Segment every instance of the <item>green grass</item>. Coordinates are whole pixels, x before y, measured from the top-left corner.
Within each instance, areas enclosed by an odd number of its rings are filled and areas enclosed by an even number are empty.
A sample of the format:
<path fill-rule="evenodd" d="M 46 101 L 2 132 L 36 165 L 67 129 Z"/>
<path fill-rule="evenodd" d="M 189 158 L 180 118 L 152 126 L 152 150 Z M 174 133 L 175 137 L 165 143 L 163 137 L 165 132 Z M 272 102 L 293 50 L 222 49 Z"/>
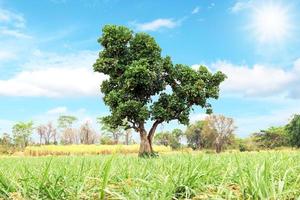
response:
<path fill-rule="evenodd" d="M 300 152 L 291 151 L 289 152 L 258 152 L 211 154 L 179 154 L 162 155 L 158 158 L 150 159 L 141 159 L 134 155 L 73 156 L 25 157 L 0 157 L 0 199 L 109 199 L 164 199 L 168 200 L 179 199 L 300 199 Z"/>

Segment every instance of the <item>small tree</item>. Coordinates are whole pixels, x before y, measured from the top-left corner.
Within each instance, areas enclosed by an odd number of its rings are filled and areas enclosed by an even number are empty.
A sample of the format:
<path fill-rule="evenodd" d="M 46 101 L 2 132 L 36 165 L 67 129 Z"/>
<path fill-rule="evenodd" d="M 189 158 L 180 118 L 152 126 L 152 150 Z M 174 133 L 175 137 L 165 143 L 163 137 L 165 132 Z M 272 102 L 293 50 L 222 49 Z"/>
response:
<path fill-rule="evenodd" d="M 228 118 L 222 115 L 209 115 L 205 120 L 206 122 L 204 126 L 203 130 L 207 136 L 209 136 L 214 139 L 214 143 L 216 150 L 217 154 L 221 152 L 224 146 L 231 143 L 234 137 L 233 133 L 235 129 L 234 122 L 232 118 Z"/>
<path fill-rule="evenodd" d="M 8 133 L 3 133 L 1 138 L 0 139 L 0 145 L 9 146 L 13 145 L 12 144 L 12 139 Z"/>
<path fill-rule="evenodd" d="M 34 128 L 33 127 L 33 122 L 31 121 L 29 122 L 19 122 L 15 124 L 12 128 L 13 135 L 14 141 L 15 144 L 20 147 L 23 148 L 27 146 L 29 142 L 31 134 L 32 134 Z"/>
<path fill-rule="evenodd" d="M 114 144 L 119 144 L 120 141 L 119 141 L 121 137 L 125 134 L 124 131 L 124 127 L 120 126 L 118 126 L 114 128 L 111 127 L 104 118 L 100 117 L 101 118 L 97 118 L 97 123 L 101 125 L 101 129 L 104 134 L 102 134 L 102 136 L 107 137 L 112 137 L 112 139 L 114 142 Z M 130 134 L 129 129 L 128 130 L 127 128 L 126 133 Z M 127 135 L 128 137 L 129 140 L 129 135 Z M 106 139 L 106 141 L 110 141 L 108 140 Z"/>
<path fill-rule="evenodd" d="M 217 99 L 219 94 L 219 85 L 225 79 L 225 75 L 220 72 L 212 74 L 206 67 L 202 66 L 197 70 L 193 70 L 190 66 L 179 64 L 173 65 L 170 57 L 162 57 L 161 53 L 161 49 L 153 37 L 145 33 L 134 33 L 126 27 L 111 25 L 105 25 L 102 31 L 102 35 L 98 41 L 103 47 L 103 50 L 99 53 L 99 57 L 94 65 L 94 71 L 106 74 L 109 78 L 101 84 L 101 90 L 104 95 L 104 102 L 110 108 L 111 114 L 103 119 L 112 128 L 116 128 L 122 126 L 126 129 L 133 128 L 140 136 L 140 146 L 139 155 L 153 155 L 152 141 L 157 127 L 163 122 L 168 122 L 172 120 L 177 120 L 183 124 L 188 124 L 190 111 L 193 105 L 197 105 L 206 109 L 209 114 L 211 111 L 211 105 L 206 101 L 211 98 Z M 150 119 L 153 123 L 149 131 L 146 130 L 145 123 Z M 157 97 L 155 102 L 153 96 Z"/>
<path fill-rule="evenodd" d="M 37 132 L 39 136 L 40 142 L 40 144 L 42 144 L 42 140 L 44 140 L 44 144 L 48 145 L 50 144 L 52 139 L 53 139 L 53 143 L 56 143 L 56 132 L 57 134 L 56 127 L 55 129 L 53 125 L 50 121 L 49 123 L 45 125 L 41 125 L 36 128 Z"/>
<path fill-rule="evenodd" d="M 70 144 L 79 143 L 77 132 L 72 126 L 77 119 L 77 118 L 73 116 L 63 115 L 59 117 L 58 122 L 58 127 L 62 133 L 61 136 L 61 142 L 65 144 Z"/>
<path fill-rule="evenodd" d="M 80 143 L 83 144 L 94 144 L 96 142 L 97 138 L 96 132 L 91 128 L 89 122 L 87 122 L 83 124 L 80 128 L 79 135 L 80 139 Z"/>
<path fill-rule="evenodd" d="M 285 146 L 289 145 L 288 144 L 288 136 L 285 127 L 270 127 L 269 129 L 265 130 L 261 130 L 260 132 L 256 133 L 253 134 L 254 141 L 256 142 L 259 147 L 264 148 L 268 148 L 272 149 L 276 147 Z"/>
<path fill-rule="evenodd" d="M 78 130 L 77 130 L 73 128 L 66 128 L 61 136 L 61 143 L 64 144 L 79 144 L 80 142 L 80 140 L 78 134 Z"/>
<path fill-rule="evenodd" d="M 160 132 L 156 134 L 155 138 L 155 142 L 157 145 L 161 145 L 168 146 L 170 145 L 170 133 L 168 132 Z"/>
<path fill-rule="evenodd" d="M 286 127 L 286 128 L 288 135 L 290 144 L 294 147 L 300 148 L 300 115 L 294 115 L 292 119 Z"/>
<path fill-rule="evenodd" d="M 171 132 L 168 131 L 166 132 L 157 133 L 155 137 L 155 143 L 159 145 L 169 146 L 173 149 L 177 149 L 181 147 L 181 145 L 180 141 L 183 134 L 182 130 L 178 129 L 175 129 Z"/>
<path fill-rule="evenodd" d="M 42 142 L 42 141 L 45 135 L 47 130 L 45 129 L 47 129 L 45 125 L 41 125 L 36 128 L 38 136 L 39 136 L 39 142 L 41 146 Z"/>
<path fill-rule="evenodd" d="M 58 126 L 60 129 L 64 129 L 72 127 L 73 124 L 75 124 L 73 123 L 77 121 L 77 118 L 73 116 L 63 115 L 59 117 L 58 122 Z"/>
<path fill-rule="evenodd" d="M 128 145 L 132 143 L 132 136 L 131 129 L 127 129 L 124 134 L 125 140 L 125 145 Z"/>
<path fill-rule="evenodd" d="M 187 128 L 185 132 L 185 135 L 187 139 L 188 146 L 195 150 L 198 149 L 199 149 L 204 146 L 203 144 L 204 142 L 202 137 L 202 133 L 204 122 L 205 121 L 198 121 L 193 124 L 190 124 Z"/>

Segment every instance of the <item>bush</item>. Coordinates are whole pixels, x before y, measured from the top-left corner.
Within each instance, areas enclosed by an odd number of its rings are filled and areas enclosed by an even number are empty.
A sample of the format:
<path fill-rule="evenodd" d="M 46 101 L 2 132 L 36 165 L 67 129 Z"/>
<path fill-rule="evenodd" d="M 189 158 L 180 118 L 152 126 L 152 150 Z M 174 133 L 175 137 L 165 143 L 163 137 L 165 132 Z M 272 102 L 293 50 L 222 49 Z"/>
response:
<path fill-rule="evenodd" d="M 0 145 L 0 155 L 9 155 L 13 154 L 16 150 L 14 147 L 5 145 Z"/>
<path fill-rule="evenodd" d="M 240 152 L 244 152 L 247 151 L 246 145 L 242 144 L 239 144 L 239 148 Z"/>

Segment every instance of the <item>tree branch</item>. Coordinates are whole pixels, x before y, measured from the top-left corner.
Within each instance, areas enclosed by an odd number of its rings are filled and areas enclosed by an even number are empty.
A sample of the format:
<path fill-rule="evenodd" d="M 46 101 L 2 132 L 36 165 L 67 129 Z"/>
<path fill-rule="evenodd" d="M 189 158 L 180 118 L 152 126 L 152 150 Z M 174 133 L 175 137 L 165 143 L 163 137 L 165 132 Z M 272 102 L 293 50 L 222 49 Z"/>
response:
<path fill-rule="evenodd" d="M 148 140 L 152 140 L 156 129 L 158 125 L 163 121 L 159 119 L 155 121 L 152 126 L 147 137 L 148 137 Z"/>

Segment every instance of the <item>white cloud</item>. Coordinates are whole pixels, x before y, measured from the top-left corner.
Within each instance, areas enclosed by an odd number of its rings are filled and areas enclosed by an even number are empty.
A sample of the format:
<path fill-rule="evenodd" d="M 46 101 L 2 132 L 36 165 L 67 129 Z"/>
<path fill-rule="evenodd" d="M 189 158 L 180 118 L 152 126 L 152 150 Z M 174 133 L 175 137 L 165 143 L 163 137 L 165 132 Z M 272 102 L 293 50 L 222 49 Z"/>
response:
<path fill-rule="evenodd" d="M 62 114 L 67 112 L 67 107 L 57 107 L 52 109 L 51 109 L 46 112 L 46 113 L 51 115 L 56 114 L 54 115 L 58 114 Z"/>
<path fill-rule="evenodd" d="M 25 27 L 25 24 L 26 22 L 23 16 L 23 15 L 4 9 L 0 9 L 0 23 L 3 24 L 9 24 L 11 26 L 18 27 L 16 28 L 21 28 Z"/>
<path fill-rule="evenodd" d="M 225 92 L 236 93 L 241 94 L 245 96 L 268 96 L 282 93 L 286 92 L 290 85 L 296 81 L 297 77 L 292 70 L 284 70 L 279 68 L 269 67 L 262 65 L 257 64 L 252 67 L 244 66 L 236 66 L 232 64 L 227 62 L 221 61 L 213 64 L 213 68 L 220 70 L 226 74 L 228 78 L 222 86 Z"/>
<path fill-rule="evenodd" d="M 172 19 L 157 19 L 150 22 L 142 23 L 135 23 L 134 21 L 133 25 L 137 27 L 135 28 L 141 31 L 156 31 L 162 28 L 166 28 L 170 29 L 174 28 L 179 25 L 180 22 L 176 21 L 175 21 Z"/>
<path fill-rule="evenodd" d="M 32 37 L 24 33 L 24 28 L 26 28 L 26 21 L 22 14 L 21 14 L 4 9 L 1 9 L 0 7 L 0 36 L 13 37 L 19 39 L 28 39 L 32 38 Z"/>
<path fill-rule="evenodd" d="M 190 117 L 190 123 L 195 123 L 193 122 L 204 120 L 208 115 L 209 114 L 201 113 L 194 113 L 196 114 L 191 114 Z"/>
<path fill-rule="evenodd" d="M 209 4 L 208 9 L 212 9 L 215 5 L 216 4 L 212 2 L 211 4 L 210 2 L 210 6 Z"/>
<path fill-rule="evenodd" d="M 33 60 L 23 65 L 25 69 L 11 78 L 6 80 L 0 80 L 0 96 L 11 96 L 56 97 L 79 96 L 93 96 L 100 95 L 100 85 L 102 81 L 106 79 L 106 76 L 102 74 L 93 72 L 92 66 L 95 61 L 97 56 L 97 52 L 78 52 L 80 53 L 62 56 L 53 55 L 41 56 L 40 60 L 37 57 L 35 62 L 33 58 Z"/>
<path fill-rule="evenodd" d="M 18 30 L 5 28 L 1 28 L 0 31 L 0 35 L 12 36 L 13 37 L 21 39 L 31 39 L 32 37 Z"/>
<path fill-rule="evenodd" d="M 196 7 L 192 10 L 192 14 L 197 14 L 200 10 L 200 8 L 198 6 Z"/>
<path fill-rule="evenodd" d="M 244 1 L 236 1 L 232 7 L 231 6 L 230 10 L 232 13 L 237 13 L 241 11 L 251 7 L 252 1 L 242 0 Z"/>
<path fill-rule="evenodd" d="M 8 51 L 0 50 L 0 61 L 4 60 L 8 60 L 16 57 L 16 55 L 12 52 Z"/>
<path fill-rule="evenodd" d="M 282 96 L 292 98 L 300 98 L 300 59 L 295 61 L 295 62 L 292 68 L 286 69 L 259 64 L 256 64 L 251 67 L 246 65 L 235 65 L 229 62 L 225 61 L 218 61 L 209 65 L 210 67 L 210 71 L 214 71 L 219 70 L 226 74 L 227 78 L 221 85 L 221 92 L 228 95 L 254 97 L 263 97 Z M 199 65 L 192 65 L 191 67 L 194 69 L 198 69 Z"/>

